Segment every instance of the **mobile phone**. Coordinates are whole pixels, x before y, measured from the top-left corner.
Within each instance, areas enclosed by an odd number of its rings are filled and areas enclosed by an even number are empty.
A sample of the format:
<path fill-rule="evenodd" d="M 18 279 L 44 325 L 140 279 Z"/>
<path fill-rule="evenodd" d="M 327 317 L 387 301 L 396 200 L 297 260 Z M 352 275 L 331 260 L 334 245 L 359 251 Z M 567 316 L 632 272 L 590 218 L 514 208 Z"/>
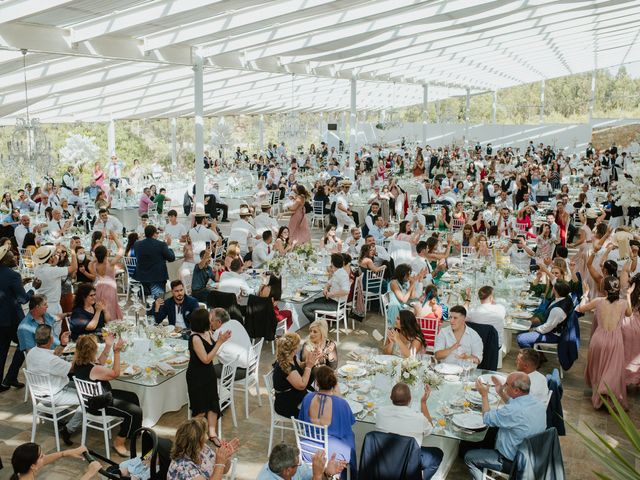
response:
<path fill-rule="evenodd" d="M 515 239 L 511 239 L 511 243 L 514 244 L 519 244 L 520 240 L 521 239 L 517 238 Z"/>
<path fill-rule="evenodd" d="M 205 246 L 208 251 L 211 247 L 211 243 L 212 242 L 209 241 L 205 242 Z"/>

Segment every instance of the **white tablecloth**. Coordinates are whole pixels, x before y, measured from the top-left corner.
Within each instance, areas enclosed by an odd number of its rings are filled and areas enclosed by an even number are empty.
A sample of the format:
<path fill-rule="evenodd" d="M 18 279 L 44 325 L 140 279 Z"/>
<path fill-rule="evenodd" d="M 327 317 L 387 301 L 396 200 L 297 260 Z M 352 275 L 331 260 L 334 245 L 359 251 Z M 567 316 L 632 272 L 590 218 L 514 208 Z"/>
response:
<path fill-rule="evenodd" d="M 182 406 L 188 403 L 188 398 L 186 380 L 186 368 L 162 383 L 155 385 L 142 385 L 128 381 L 124 381 L 117 379 L 111 382 L 113 388 L 129 391 L 137 394 L 140 401 L 140 405 L 143 412 L 143 426 L 148 427 L 154 426 L 159 420 L 164 413 L 181 410 Z"/>

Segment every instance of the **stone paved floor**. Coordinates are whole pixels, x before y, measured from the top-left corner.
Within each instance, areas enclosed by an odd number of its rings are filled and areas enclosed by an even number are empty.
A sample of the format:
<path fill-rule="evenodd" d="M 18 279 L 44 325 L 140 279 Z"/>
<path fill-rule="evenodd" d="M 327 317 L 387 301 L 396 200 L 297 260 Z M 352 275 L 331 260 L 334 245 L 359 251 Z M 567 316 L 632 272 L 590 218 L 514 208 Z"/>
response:
<path fill-rule="evenodd" d="M 238 479 L 254 479 L 261 465 L 266 461 L 268 440 L 269 411 L 266 401 L 266 394 L 262 394 L 263 406 L 259 407 L 255 397 L 250 397 L 250 418 L 244 418 L 242 392 L 236 396 L 238 419 L 238 429 L 233 428 L 230 414 L 223 419 L 223 435 L 228 436 L 238 436 L 242 446 L 237 455 L 239 459 Z M 619 428 L 606 412 L 593 410 L 590 401 L 590 390 L 585 387 L 583 377 L 587 345 L 586 340 L 581 347 L 580 359 L 565 376 L 563 405 L 566 418 L 572 424 L 582 426 L 586 422 L 598 431 L 620 441 Z M 0 471 L 0 479 L 9 478 L 11 452 L 17 445 L 30 440 L 31 414 L 30 403 L 23 403 L 23 391 L 13 390 L 0 394 L 0 455 L 6 468 Z M 593 469 L 598 468 L 589 452 L 584 448 L 577 435 L 569 430 L 568 435 L 561 438 L 565 466 L 569 479 L 581 479 L 594 478 Z M 376 346 L 370 334 L 373 329 L 382 327 L 382 317 L 373 314 L 361 328 L 367 331 L 368 336 L 350 335 L 343 337 L 339 349 L 343 361 L 347 352 L 359 345 Z M 79 469 L 83 468 L 82 460 L 64 459 L 44 469 L 38 477 L 53 480 L 79 478 Z M 186 418 L 186 406 L 179 411 L 165 414 L 155 429 L 160 436 L 172 436 L 178 424 Z M 42 444 L 46 451 L 53 451 L 55 447 L 51 423 L 39 427 L 36 441 Z M 640 389 L 634 388 L 629 391 L 630 414 L 635 423 L 640 426 Z M 273 360 L 270 345 L 266 345 L 261 360 L 261 375 L 268 371 Z M 467 478 L 463 462 L 457 461 L 447 478 L 456 479 Z M 88 446 L 100 452 L 104 448 L 100 435 L 94 432 L 89 435 Z M 513 350 L 505 359 L 503 371 L 511 371 L 514 365 L 515 354 Z M 551 369 L 554 359 L 550 359 L 544 372 Z M 285 439 L 293 441 L 292 435 L 285 435 Z"/>

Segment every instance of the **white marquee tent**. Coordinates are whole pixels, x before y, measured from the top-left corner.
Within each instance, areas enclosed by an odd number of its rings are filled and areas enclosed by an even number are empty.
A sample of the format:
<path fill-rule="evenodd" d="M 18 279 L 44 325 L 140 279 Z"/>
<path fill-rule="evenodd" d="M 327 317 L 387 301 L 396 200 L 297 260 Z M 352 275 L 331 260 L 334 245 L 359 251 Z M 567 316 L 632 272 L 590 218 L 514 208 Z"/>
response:
<path fill-rule="evenodd" d="M 112 119 L 282 112 L 292 110 L 309 111 L 353 110 L 357 90 L 357 109 L 375 110 L 416 104 L 455 95 L 478 93 L 640 60 L 640 2 L 636 0 L 166 0 L 6 0 L 0 3 L 0 121 L 11 124 L 25 112 L 23 61 L 25 62 L 31 115 L 48 122 L 103 121 Z M 198 106 L 201 80 L 202 108 Z"/>

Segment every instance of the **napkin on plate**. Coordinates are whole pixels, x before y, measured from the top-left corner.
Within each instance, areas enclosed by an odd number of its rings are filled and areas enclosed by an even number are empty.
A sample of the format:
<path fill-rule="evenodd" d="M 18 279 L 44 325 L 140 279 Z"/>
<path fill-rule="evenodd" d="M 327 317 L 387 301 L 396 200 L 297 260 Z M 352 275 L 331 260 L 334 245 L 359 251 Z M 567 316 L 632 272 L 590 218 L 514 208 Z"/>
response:
<path fill-rule="evenodd" d="M 172 366 L 165 362 L 157 362 L 159 363 L 156 365 L 156 369 L 163 375 L 167 375 L 166 376 L 175 374 L 177 372 L 176 371 Z"/>
<path fill-rule="evenodd" d="M 130 365 L 123 371 L 123 374 L 128 375 L 132 375 L 136 373 L 136 371 L 134 367 Z"/>

